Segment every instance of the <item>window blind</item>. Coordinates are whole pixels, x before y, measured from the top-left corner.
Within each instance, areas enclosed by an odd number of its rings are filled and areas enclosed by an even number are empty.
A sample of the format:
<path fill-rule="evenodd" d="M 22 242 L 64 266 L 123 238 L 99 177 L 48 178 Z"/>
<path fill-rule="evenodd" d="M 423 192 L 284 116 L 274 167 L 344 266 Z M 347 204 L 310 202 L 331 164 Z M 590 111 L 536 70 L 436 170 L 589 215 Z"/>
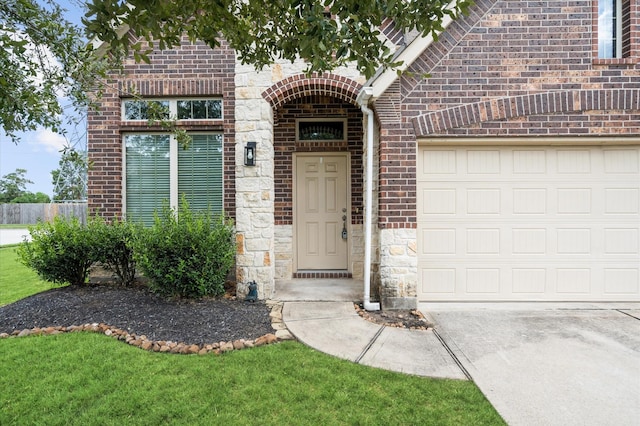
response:
<path fill-rule="evenodd" d="M 126 135 L 125 139 L 126 155 L 126 204 L 127 218 L 134 221 L 141 222 L 148 226 L 152 224 L 154 219 L 154 211 L 162 209 L 162 202 L 168 202 L 170 198 L 170 135 Z"/>
<path fill-rule="evenodd" d="M 216 214 L 221 214 L 223 210 L 223 171 L 222 134 L 209 134 L 207 135 L 192 135 L 192 142 L 186 150 L 178 148 L 178 193 L 179 199 L 185 196 L 192 210 L 210 210 Z"/>

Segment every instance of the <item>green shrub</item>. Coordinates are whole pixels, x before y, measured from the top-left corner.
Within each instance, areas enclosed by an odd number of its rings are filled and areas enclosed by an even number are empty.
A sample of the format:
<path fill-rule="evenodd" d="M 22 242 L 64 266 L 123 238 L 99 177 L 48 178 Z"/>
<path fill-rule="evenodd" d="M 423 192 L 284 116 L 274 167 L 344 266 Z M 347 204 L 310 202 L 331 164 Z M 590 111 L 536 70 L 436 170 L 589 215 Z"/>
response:
<path fill-rule="evenodd" d="M 221 216 L 212 217 L 208 211 L 192 212 L 184 197 L 177 211 L 166 206 L 156 216 L 152 227 L 141 232 L 135 242 L 135 251 L 136 259 L 145 276 L 150 279 L 150 288 L 161 295 L 173 295 L 196 298 L 208 295 L 216 296 L 224 294 L 224 280 L 233 264 L 235 251 L 232 226 L 230 221 Z"/>
<path fill-rule="evenodd" d="M 36 271 L 42 279 L 59 284 L 86 284 L 90 267 L 94 263 L 93 254 L 93 244 L 94 240 L 90 229 L 80 223 L 77 218 L 65 218 L 58 216 L 51 222 L 41 222 L 28 228 L 33 240 L 21 243 L 17 250 L 20 261 L 28 267 Z"/>
<path fill-rule="evenodd" d="M 119 284 L 124 285 L 132 285 L 136 277 L 136 264 L 133 251 L 133 242 L 139 231 L 139 227 L 130 222 L 114 219 L 111 223 L 107 223 L 103 218 L 99 216 L 91 217 L 88 225 L 91 230 L 94 241 L 93 256 L 93 260 L 100 263 L 102 267 L 114 274 Z"/>

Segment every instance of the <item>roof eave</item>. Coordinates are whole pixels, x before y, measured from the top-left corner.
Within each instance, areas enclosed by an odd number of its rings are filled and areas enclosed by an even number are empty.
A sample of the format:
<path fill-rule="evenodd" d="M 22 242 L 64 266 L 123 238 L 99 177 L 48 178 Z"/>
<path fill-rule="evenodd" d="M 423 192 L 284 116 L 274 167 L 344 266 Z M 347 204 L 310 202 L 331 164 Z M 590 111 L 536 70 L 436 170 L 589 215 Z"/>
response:
<path fill-rule="evenodd" d="M 408 67 L 412 65 L 415 61 L 435 40 L 434 36 L 431 33 L 426 36 L 419 36 L 397 53 L 394 58 L 394 62 L 403 62 L 398 68 L 392 69 L 382 69 L 366 82 L 364 86 L 373 88 L 373 92 L 372 101 L 383 95 L 388 88 L 398 79 L 400 73 L 405 71 Z M 444 15 L 443 20 L 441 24 L 444 32 L 454 20 L 450 15 Z"/>

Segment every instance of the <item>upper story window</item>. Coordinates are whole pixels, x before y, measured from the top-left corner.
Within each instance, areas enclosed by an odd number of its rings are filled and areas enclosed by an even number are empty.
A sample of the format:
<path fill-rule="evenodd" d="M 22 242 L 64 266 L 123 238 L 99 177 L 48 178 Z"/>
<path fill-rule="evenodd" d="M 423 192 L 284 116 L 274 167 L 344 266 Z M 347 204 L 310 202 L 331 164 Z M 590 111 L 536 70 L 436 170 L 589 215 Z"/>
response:
<path fill-rule="evenodd" d="M 188 119 L 222 119 L 222 104 L 221 100 L 215 100 L 211 99 L 205 100 L 195 99 L 197 100 L 177 100 L 177 116 L 179 120 Z"/>
<path fill-rule="evenodd" d="M 147 120 L 154 116 L 162 119 L 169 118 L 169 101 L 133 100 L 125 100 L 123 103 L 123 120 Z M 161 115 L 153 114 L 153 110 Z"/>
<path fill-rule="evenodd" d="M 603 59 L 618 58 L 622 57 L 622 0 L 598 0 L 598 57 Z"/>
<path fill-rule="evenodd" d="M 122 101 L 122 120 L 135 120 L 164 119 L 175 118 L 178 120 L 213 120 L 222 119 L 222 99 L 183 99 L 161 100 L 132 100 L 127 99 Z"/>
<path fill-rule="evenodd" d="M 597 58 L 601 60 L 605 60 L 605 63 L 634 63 L 633 57 L 636 56 L 635 50 L 637 41 L 637 32 L 632 24 L 637 13 L 638 7 L 635 3 L 630 0 L 597 0 L 594 4 L 594 11 L 597 3 Z"/>

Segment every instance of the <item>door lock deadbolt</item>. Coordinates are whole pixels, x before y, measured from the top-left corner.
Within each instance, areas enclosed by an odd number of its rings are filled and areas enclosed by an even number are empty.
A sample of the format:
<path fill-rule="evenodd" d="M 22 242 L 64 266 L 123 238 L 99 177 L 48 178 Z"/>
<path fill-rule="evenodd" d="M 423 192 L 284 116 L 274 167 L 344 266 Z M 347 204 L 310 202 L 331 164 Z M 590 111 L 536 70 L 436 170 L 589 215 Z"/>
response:
<path fill-rule="evenodd" d="M 343 222 L 343 226 L 341 234 L 341 236 L 343 240 L 347 240 L 348 236 L 346 225 L 347 215 L 345 214 L 342 217 Z M 346 213 L 346 208 L 344 208 L 341 210 L 345 213 Z"/>

